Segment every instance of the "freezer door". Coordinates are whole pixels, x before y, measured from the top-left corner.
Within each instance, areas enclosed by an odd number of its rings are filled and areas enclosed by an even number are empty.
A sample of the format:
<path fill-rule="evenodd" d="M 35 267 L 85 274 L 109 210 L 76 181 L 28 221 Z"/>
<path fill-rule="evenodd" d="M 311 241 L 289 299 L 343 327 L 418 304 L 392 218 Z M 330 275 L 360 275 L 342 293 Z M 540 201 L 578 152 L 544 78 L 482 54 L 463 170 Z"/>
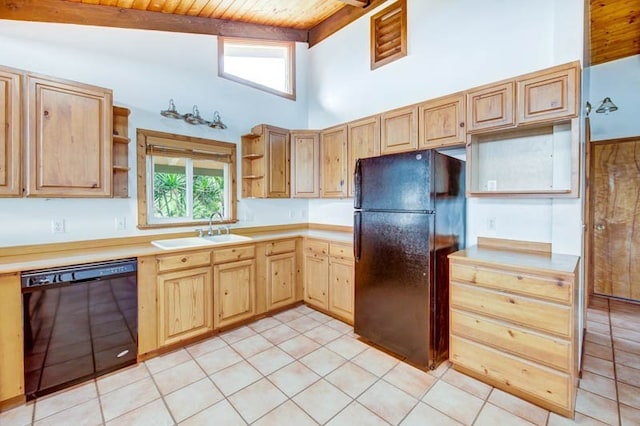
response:
<path fill-rule="evenodd" d="M 430 165 L 433 151 L 427 150 L 406 153 L 396 154 L 358 160 L 354 178 L 355 184 L 354 205 L 356 209 L 369 210 L 398 211 L 434 211 L 432 191 Z"/>
<path fill-rule="evenodd" d="M 434 214 L 376 212 L 356 212 L 354 224 L 355 256 L 355 308 L 354 329 L 355 333 L 410 360 L 418 365 L 429 366 L 429 359 L 431 319 L 430 314 L 432 269 Z"/>

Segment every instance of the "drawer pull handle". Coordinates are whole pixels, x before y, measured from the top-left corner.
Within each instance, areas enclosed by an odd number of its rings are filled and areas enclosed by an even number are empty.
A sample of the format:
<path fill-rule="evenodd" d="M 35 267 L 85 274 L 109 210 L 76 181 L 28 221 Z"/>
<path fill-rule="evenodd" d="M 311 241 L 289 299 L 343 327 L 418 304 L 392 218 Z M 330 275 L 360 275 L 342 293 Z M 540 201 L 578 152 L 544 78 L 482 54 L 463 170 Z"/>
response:
<path fill-rule="evenodd" d="M 181 262 L 183 263 L 187 262 L 187 258 L 186 257 L 182 257 L 184 258 L 181 258 Z"/>

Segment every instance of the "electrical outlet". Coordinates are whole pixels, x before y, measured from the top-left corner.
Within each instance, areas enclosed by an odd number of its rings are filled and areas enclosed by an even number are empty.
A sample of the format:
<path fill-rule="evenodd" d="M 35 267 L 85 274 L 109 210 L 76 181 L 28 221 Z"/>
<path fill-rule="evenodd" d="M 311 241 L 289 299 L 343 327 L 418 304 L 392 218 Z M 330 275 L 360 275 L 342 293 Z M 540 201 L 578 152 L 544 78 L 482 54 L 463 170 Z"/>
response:
<path fill-rule="evenodd" d="M 300 217 L 303 219 L 307 219 L 307 216 L 308 214 L 306 209 L 302 209 L 300 213 Z"/>
<path fill-rule="evenodd" d="M 495 180 L 488 180 L 487 183 L 487 191 L 496 191 L 497 189 L 497 181 Z"/>
<path fill-rule="evenodd" d="M 289 218 L 291 219 L 295 219 L 295 211 L 293 210 L 289 210 Z"/>
<path fill-rule="evenodd" d="M 487 229 L 490 231 L 495 231 L 496 229 L 496 218 L 494 217 L 491 217 L 487 218 Z"/>
<path fill-rule="evenodd" d="M 115 220 L 115 230 L 117 231 L 121 231 L 126 230 L 126 217 L 122 216 L 124 217 L 116 217 Z"/>
<path fill-rule="evenodd" d="M 65 221 L 64 219 L 53 219 L 51 222 L 51 227 L 52 233 L 64 233 L 66 232 Z"/>

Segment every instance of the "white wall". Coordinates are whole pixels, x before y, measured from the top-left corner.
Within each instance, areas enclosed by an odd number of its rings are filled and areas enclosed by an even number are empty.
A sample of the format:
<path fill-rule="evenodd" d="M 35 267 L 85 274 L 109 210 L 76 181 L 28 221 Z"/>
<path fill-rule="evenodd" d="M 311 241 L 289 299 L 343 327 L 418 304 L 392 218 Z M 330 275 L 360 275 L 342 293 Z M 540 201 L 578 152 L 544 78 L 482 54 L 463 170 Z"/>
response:
<path fill-rule="evenodd" d="M 603 140 L 636 136 L 640 135 L 640 102 L 638 98 L 640 91 L 640 55 L 633 56 L 589 67 L 586 72 L 589 76 L 588 97 L 593 109 L 589 116 L 591 128 L 591 140 Z M 599 113 L 594 113 L 605 97 L 610 97 L 619 109 L 609 114 Z"/>
<path fill-rule="evenodd" d="M 432 0 L 408 0 L 408 56 L 371 72 L 369 64 L 369 18 L 377 9 L 310 49 L 309 58 L 309 123 L 312 128 L 321 128 L 379 112 L 559 64 L 581 59 L 583 50 L 583 0 L 563 0 L 517 1 L 493 0 L 482 2 L 471 0 L 444 1 Z M 581 199 L 563 200 L 539 199 L 535 200 L 485 199 L 468 199 L 468 217 L 467 244 L 475 244 L 478 235 L 551 242 L 555 251 L 581 255 Z M 318 200 L 310 202 L 309 216 L 313 221 L 337 224 L 351 224 L 351 210 L 344 202 Z M 495 230 L 488 230 L 489 219 L 495 219 Z"/>
<path fill-rule="evenodd" d="M 114 104 L 131 108 L 129 136 L 133 139 L 130 145 L 130 199 L 14 199 L 0 198 L 0 246 L 5 246 L 112 237 L 138 234 L 135 177 L 135 128 L 143 128 L 239 143 L 241 136 L 257 123 L 267 123 L 288 128 L 307 128 L 307 79 L 308 69 L 306 44 L 297 44 L 297 101 L 292 101 L 217 77 L 217 39 L 212 36 L 95 27 L 0 20 L 0 64 L 39 73 L 113 89 Z M 242 200 L 238 203 L 240 226 L 247 226 L 306 221 L 308 203 L 303 200 Z M 174 99 L 179 112 L 189 112 L 196 103 L 204 118 L 211 120 L 215 110 L 219 111 L 228 130 L 216 130 L 162 117 L 158 113 L 167 108 L 170 97 Z M 66 220 L 67 233 L 51 234 L 51 219 Z M 125 217 L 127 225 L 126 231 L 115 231 L 116 217 Z"/>

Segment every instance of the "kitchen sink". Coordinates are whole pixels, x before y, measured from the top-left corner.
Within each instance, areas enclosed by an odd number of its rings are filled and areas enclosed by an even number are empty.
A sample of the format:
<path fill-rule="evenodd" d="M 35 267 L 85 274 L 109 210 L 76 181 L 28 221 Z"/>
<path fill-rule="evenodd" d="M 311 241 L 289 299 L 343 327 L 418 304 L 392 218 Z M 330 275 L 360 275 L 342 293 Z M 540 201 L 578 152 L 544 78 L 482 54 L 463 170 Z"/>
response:
<path fill-rule="evenodd" d="M 248 241 L 252 239 L 250 237 L 234 234 L 217 234 L 215 235 L 206 235 L 200 238 L 206 239 L 205 240 L 214 242 L 218 243 L 223 242 L 235 242 Z"/>
<path fill-rule="evenodd" d="M 252 239 L 249 237 L 233 234 L 221 234 L 219 235 L 215 235 L 199 237 L 192 237 L 174 238 L 150 241 L 153 245 L 164 250 L 189 248 L 206 246 L 210 246 L 221 243 L 248 241 Z"/>

